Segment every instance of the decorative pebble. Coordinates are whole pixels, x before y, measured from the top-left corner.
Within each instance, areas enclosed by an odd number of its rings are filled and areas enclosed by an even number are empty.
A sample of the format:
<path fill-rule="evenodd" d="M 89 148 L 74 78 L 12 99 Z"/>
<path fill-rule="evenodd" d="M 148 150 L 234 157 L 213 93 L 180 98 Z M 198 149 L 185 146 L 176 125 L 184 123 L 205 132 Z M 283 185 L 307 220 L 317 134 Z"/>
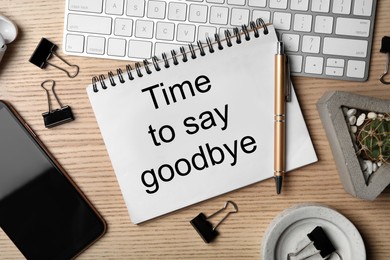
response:
<path fill-rule="evenodd" d="M 379 118 L 383 118 L 385 116 L 382 114 L 377 114 L 378 119 Z"/>
<path fill-rule="evenodd" d="M 378 166 L 377 163 L 373 163 L 372 167 L 373 165 L 372 170 L 373 173 L 376 172 L 377 168 L 378 170 Z"/>
<path fill-rule="evenodd" d="M 349 120 L 348 118 L 350 125 L 355 125 L 357 118 L 356 120 L 356 116 L 351 116 L 350 118 L 349 116 Z"/>
<path fill-rule="evenodd" d="M 379 167 L 382 166 L 382 162 L 377 162 L 377 166 Z"/>
<path fill-rule="evenodd" d="M 373 165 L 372 161 L 368 160 L 365 160 L 364 163 L 365 163 L 367 167 L 365 171 L 366 173 L 371 174 L 372 174 L 373 170 Z"/>
<path fill-rule="evenodd" d="M 351 126 L 351 130 L 353 134 L 354 132 L 354 135 L 357 131 L 357 126 Z"/>
<path fill-rule="evenodd" d="M 347 112 L 347 116 L 350 117 L 356 115 L 357 111 L 357 109 L 349 109 Z"/>
<path fill-rule="evenodd" d="M 377 114 L 374 112 L 369 112 L 367 116 L 369 119 L 373 119 L 377 118 Z"/>
<path fill-rule="evenodd" d="M 363 113 L 362 114 L 361 113 L 357 119 L 356 124 L 357 126 L 361 126 L 363 124 L 366 117 L 366 115 L 367 114 Z"/>
<path fill-rule="evenodd" d="M 362 168 L 362 169 L 365 173 L 368 167 L 366 161 L 363 161 Z"/>

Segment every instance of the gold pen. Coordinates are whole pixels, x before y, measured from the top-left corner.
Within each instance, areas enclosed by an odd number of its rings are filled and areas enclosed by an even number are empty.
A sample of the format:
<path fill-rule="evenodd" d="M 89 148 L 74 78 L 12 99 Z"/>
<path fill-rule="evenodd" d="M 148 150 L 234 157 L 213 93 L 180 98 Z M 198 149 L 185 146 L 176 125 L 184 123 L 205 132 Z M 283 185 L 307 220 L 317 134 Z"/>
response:
<path fill-rule="evenodd" d="M 283 42 L 277 42 L 277 52 L 275 56 L 275 89 L 274 112 L 274 175 L 277 195 L 281 193 L 282 185 L 285 169 L 285 161 L 286 137 L 285 138 L 286 130 L 285 132 L 286 117 L 285 115 L 286 111 L 286 55 L 285 55 Z"/>

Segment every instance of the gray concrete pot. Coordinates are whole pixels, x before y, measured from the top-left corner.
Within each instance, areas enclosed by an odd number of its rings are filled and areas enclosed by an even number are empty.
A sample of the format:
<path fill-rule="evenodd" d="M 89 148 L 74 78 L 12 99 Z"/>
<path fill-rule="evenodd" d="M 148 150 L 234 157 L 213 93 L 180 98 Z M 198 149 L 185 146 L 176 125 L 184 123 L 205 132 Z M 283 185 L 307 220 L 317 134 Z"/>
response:
<path fill-rule="evenodd" d="M 355 108 L 360 110 L 373 111 L 381 113 L 390 113 L 390 100 L 385 100 L 339 91 L 332 91 L 324 94 L 317 103 L 317 107 L 323 125 L 328 138 L 336 165 L 338 169 L 341 181 L 344 187 L 345 191 L 356 197 L 367 200 L 374 200 L 390 183 L 390 164 L 384 164 L 366 181 L 358 158 L 356 152 L 343 111 L 343 107 Z"/>

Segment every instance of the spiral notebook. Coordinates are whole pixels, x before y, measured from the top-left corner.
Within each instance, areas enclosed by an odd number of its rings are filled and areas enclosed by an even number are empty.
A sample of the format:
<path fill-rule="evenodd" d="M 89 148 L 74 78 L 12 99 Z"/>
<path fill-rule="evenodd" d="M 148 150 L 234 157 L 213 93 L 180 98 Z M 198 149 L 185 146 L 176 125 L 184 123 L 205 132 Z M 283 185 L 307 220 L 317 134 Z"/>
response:
<path fill-rule="evenodd" d="M 128 210 L 133 223 L 139 223 L 273 176 L 273 133 L 274 67 L 274 56 L 276 52 L 277 36 L 272 25 L 257 27 L 252 21 L 249 28 L 235 29 L 234 33 L 226 32 L 223 40 L 216 36 L 214 41 L 209 39 L 204 43 L 170 52 L 143 64 L 136 64 L 134 71 L 128 65 L 125 70 L 118 69 L 116 77 L 111 71 L 106 79 L 103 75 L 93 78 L 93 83 L 87 89 L 88 94 Z M 293 91 L 292 102 L 287 104 L 287 171 L 318 161 L 297 100 Z"/>

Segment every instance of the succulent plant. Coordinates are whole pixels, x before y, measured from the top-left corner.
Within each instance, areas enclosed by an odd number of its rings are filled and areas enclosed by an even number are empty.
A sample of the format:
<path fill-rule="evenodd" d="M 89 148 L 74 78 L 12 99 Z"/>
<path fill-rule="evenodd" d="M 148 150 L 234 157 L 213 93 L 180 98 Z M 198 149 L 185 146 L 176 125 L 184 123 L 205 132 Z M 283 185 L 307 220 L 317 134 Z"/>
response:
<path fill-rule="evenodd" d="M 366 119 L 362 126 L 361 125 L 356 133 L 356 138 L 358 145 L 358 153 L 362 158 L 376 162 L 390 162 L 390 115 L 385 115 L 385 116 L 372 119 Z"/>

